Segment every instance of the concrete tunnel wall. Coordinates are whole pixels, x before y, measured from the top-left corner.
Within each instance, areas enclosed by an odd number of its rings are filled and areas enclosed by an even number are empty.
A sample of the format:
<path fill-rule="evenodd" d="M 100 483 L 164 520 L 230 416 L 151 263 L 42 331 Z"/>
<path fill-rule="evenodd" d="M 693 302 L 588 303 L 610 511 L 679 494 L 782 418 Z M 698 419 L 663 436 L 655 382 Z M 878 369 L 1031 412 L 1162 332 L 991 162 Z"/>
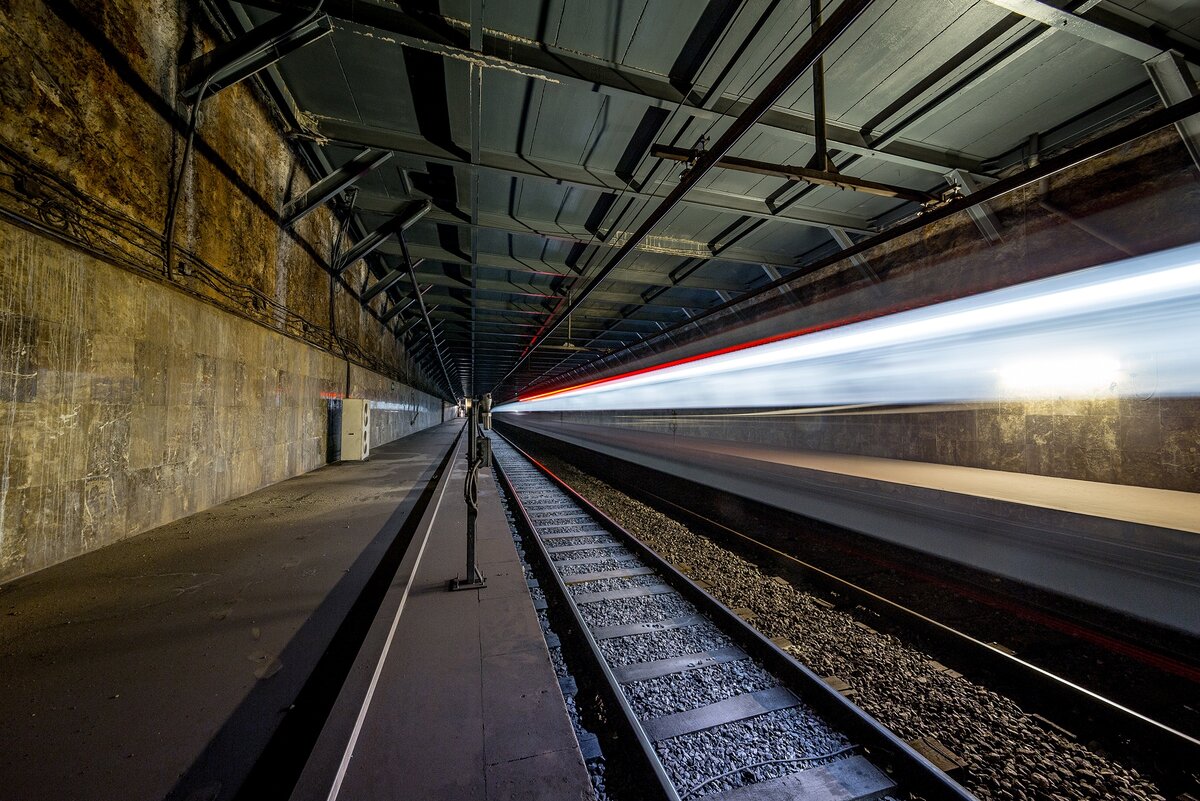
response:
<path fill-rule="evenodd" d="M 832 453 L 897 459 L 1190 492 L 1200 487 L 1200 402 L 1192 398 L 1107 398 L 1086 400 L 1004 401 L 756 417 L 745 415 L 746 410 L 699 410 L 620 412 L 533 412 L 530 419 L 628 428 L 640 431 Z"/>
<path fill-rule="evenodd" d="M 195 154 L 184 177 L 176 234 L 178 262 L 170 279 L 165 270 L 163 230 L 171 184 L 177 174 L 188 108 L 174 103 L 176 63 L 213 46 L 204 16 L 176 3 L 123 1 L 78 8 L 68 3 L 19 2 L 0 12 L 4 29 L 39 41 L 0 39 L 0 95 L 6 108 L 25 110 L 0 122 L 0 529 L 0 581 L 25 574 L 325 464 L 328 409 L 333 397 L 366 397 L 378 402 L 371 432 L 376 446 L 442 421 L 447 412 L 432 383 L 399 342 L 346 290 L 367 280 L 361 261 L 346 271 L 345 283 L 333 282 L 323 262 L 329 258 L 337 223 L 327 208 L 318 209 L 290 233 L 278 225 L 278 208 L 309 185 L 280 124 L 251 84 L 237 85 L 203 103 Z M 36 54 L 57 53 L 53 71 Z"/>

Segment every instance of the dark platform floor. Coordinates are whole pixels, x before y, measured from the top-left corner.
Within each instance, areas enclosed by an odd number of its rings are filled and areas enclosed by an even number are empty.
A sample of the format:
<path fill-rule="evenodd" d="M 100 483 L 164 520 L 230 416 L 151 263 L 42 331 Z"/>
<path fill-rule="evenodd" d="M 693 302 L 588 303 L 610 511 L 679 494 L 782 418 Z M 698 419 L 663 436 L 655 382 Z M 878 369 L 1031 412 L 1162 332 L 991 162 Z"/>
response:
<path fill-rule="evenodd" d="M 447 579 L 466 575 L 465 550 L 466 509 L 461 496 L 466 464 L 459 456 L 440 504 L 436 501 L 424 518 L 383 607 L 396 612 L 376 618 L 363 657 L 355 666 L 292 799 L 298 801 L 369 799 L 534 799 L 573 801 L 592 798 L 590 783 L 566 713 L 491 470 L 480 473 L 477 562 L 488 583 L 484 589 L 447 592 Z"/>
<path fill-rule="evenodd" d="M 389 629 L 415 553 L 429 532 L 424 556 L 356 753 L 369 746 L 373 760 L 396 770 L 418 763 L 425 777 L 434 761 L 451 775 L 471 774 L 469 789 L 482 799 L 485 777 L 500 791 L 506 781 L 502 765 L 519 772 L 522 758 L 557 754 L 571 782 L 587 784 L 532 608 L 520 571 L 490 476 L 480 477 L 487 492 L 482 529 L 505 534 L 486 539 L 480 559 L 495 573 L 486 595 L 436 593 L 434 584 L 454 574 L 463 546 L 461 463 L 434 487 L 430 482 L 462 426 L 455 420 L 376 449 L 370 461 L 321 468 L 0 587 L 0 704 L 4 747 L 0 749 L 0 796 L 24 801 L 76 799 L 232 799 L 269 742 L 303 743 L 314 720 L 327 721 L 313 698 L 342 689 L 328 721 L 335 729 L 352 697 L 364 663 L 374 669 L 382 644 L 379 620 Z M 286 795 L 308 752 L 292 747 L 270 764 L 264 798 Z M 403 708 L 405 724 L 422 733 L 420 759 L 395 732 L 377 734 L 378 711 Z M 355 641 L 352 621 L 390 558 L 400 564 L 394 580 L 387 574 Z M 327 670 L 343 662 L 354 665 L 344 683 L 310 681 L 315 666 Z M 540 739 L 530 740 L 530 707 L 516 700 L 536 693 Z M 454 671 L 468 671 L 477 692 L 465 695 Z M 436 797 L 403 793 L 395 784 L 383 798 Z M 333 747 L 328 732 L 317 741 L 316 756 Z M 434 526 L 427 525 L 439 498 L 445 498 Z M 301 790 L 321 774 L 310 765 Z M 489 751 L 462 747 L 469 741 L 493 745 Z M 463 658 L 446 661 L 447 642 Z M 451 731 L 463 741 L 436 737 L 437 731 Z M 463 641 L 474 644 L 475 652 L 457 650 Z M 344 798 L 372 798 L 359 789 Z M 427 502 L 422 521 L 411 513 Z M 434 621 L 438 609 L 455 611 Z M 479 730 L 471 741 L 467 720 Z"/>

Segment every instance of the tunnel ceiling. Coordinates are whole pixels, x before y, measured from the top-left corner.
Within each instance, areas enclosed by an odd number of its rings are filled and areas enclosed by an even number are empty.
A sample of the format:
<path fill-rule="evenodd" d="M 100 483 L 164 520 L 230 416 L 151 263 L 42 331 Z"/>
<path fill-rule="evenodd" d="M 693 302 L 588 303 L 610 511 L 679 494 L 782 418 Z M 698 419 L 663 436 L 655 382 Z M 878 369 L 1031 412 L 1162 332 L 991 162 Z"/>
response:
<path fill-rule="evenodd" d="M 412 199 L 430 199 L 433 209 L 404 234 L 455 392 L 483 393 L 508 377 L 505 394 L 528 387 L 786 275 L 919 210 L 917 195 L 944 192 L 952 169 L 984 179 L 1016 161 L 1032 134 L 1060 144 L 1090 133 L 1096 125 L 1158 102 L 1138 47 L 1173 45 L 1194 62 L 1200 31 L 1200 4 L 1163 0 L 1069 3 L 1084 23 L 1059 30 L 1042 22 L 1049 7 L 1034 0 L 876 0 L 825 53 L 823 64 L 828 159 L 841 174 L 905 190 L 909 197 L 891 197 L 795 181 L 758 171 L 711 169 L 551 335 L 544 333 L 677 183 L 686 164 L 652 155 L 654 145 L 693 149 L 718 139 L 809 36 L 809 4 L 774 0 L 450 0 L 403 3 L 325 0 L 334 32 L 281 60 L 265 78 L 292 118 L 314 169 L 325 175 L 370 149 L 393 154 L 335 202 L 353 208 L 356 236 L 375 230 Z M 808 70 L 732 148 L 728 157 L 816 169 L 813 79 Z M 408 282 L 388 290 L 393 325 L 439 371 Z M 213 5 L 233 35 L 270 20 L 284 6 L 271 0 Z M 401 248 L 394 238 L 370 255 L 369 266 L 380 277 L 403 263 Z"/>

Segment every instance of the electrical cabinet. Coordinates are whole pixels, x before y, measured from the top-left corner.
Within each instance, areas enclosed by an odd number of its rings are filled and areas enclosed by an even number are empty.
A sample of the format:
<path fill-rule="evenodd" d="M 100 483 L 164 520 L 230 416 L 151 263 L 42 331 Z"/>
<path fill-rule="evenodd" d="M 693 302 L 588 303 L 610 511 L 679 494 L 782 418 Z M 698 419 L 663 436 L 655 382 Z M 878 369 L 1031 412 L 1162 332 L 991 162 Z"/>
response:
<path fill-rule="evenodd" d="M 368 459 L 370 446 L 370 400 L 359 398 L 345 398 L 342 403 L 341 452 L 341 459 L 345 461 Z"/>

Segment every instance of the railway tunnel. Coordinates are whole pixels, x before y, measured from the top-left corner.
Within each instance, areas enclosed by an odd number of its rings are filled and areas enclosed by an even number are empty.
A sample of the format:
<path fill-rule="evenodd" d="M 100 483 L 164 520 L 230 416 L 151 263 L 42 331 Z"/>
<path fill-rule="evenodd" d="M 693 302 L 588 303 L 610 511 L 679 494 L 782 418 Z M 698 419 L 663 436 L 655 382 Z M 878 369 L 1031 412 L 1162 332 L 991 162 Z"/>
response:
<path fill-rule="evenodd" d="M 153 801 L 446 799 L 936 801 L 1197 801 L 1200 785 L 1200 5 L 1191 0 L 158 0 L 4 0 L 0 23 L 0 798 Z"/>

